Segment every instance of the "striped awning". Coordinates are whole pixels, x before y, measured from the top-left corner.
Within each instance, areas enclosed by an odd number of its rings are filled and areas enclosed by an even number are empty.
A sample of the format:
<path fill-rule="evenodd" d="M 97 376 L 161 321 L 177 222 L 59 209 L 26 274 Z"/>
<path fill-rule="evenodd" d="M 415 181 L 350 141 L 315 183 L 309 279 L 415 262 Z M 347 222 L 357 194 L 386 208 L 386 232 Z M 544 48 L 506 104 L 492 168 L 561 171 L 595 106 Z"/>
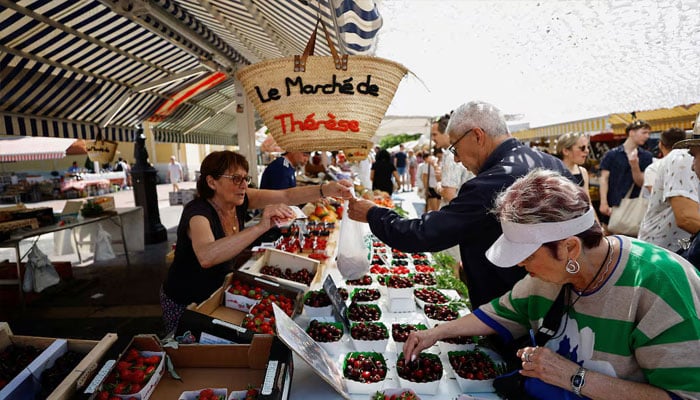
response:
<path fill-rule="evenodd" d="M 544 126 L 518 131 L 513 133 L 513 136 L 521 140 L 527 140 L 551 137 L 557 137 L 565 133 L 577 131 L 588 133 L 598 133 L 609 129 L 609 119 L 606 115 L 605 117 L 600 117 L 562 123 Z"/>
<path fill-rule="evenodd" d="M 610 115 L 610 120 L 613 132 L 616 134 L 625 134 L 625 129 L 630 123 L 636 119 L 644 120 L 650 124 L 654 132 L 664 131 L 670 128 L 680 128 L 686 130 L 691 130 L 698 114 L 700 114 L 700 103 L 678 106 L 671 108 L 666 108 L 644 111 L 638 111 L 634 113 L 634 117 L 631 113 L 622 113 Z"/>
<path fill-rule="evenodd" d="M 132 141 L 140 125 L 165 106 L 170 111 L 165 116 L 168 125 L 158 137 L 174 137 L 206 143 L 210 135 L 215 142 L 232 142 L 237 133 L 231 130 L 230 118 L 224 121 L 219 100 L 222 92 L 215 87 L 206 93 L 216 98 L 209 102 L 200 96 L 196 99 L 177 95 L 198 82 L 224 73 L 226 79 L 216 78 L 217 86 L 228 88 L 225 84 L 237 68 L 267 59 L 301 54 L 317 19 L 321 17 L 331 28 L 331 35 L 342 53 L 373 55 L 382 19 L 373 0 L 322 0 L 316 1 L 268 0 L 260 2 L 251 0 L 133 0 L 125 1 L 103 0 L 0 0 L 0 135 L 16 135 L 94 139 L 97 135 L 117 141 Z M 325 41 L 318 40 L 316 54 L 330 54 Z M 186 120 L 177 122 L 175 114 Z M 167 105 L 178 103 L 177 110 Z"/>
<path fill-rule="evenodd" d="M 60 159 L 66 157 L 66 151 L 75 141 L 75 139 L 71 139 L 44 137 L 28 137 L 13 137 L 12 138 L 0 137 L 0 162 L 34 161 L 39 160 Z"/>

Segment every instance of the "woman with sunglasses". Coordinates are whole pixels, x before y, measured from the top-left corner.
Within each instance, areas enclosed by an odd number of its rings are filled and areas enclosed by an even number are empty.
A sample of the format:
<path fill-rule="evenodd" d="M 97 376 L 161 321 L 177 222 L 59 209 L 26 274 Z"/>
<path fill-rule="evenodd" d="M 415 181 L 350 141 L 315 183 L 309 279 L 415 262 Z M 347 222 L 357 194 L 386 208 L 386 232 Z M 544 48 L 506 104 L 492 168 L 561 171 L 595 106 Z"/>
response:
<path fill-rule="evenodd" d="M 590 151 L 589 144 L 589 138 L 583 132 L 570 132 L 560 136 L 557 141 L 556 148 L 557 155 L 561 158 L 564 164 L 574 177 L 573 181 L 583 188 L 588 195 L 590 205 L 592 205 L 589 189 L 589 177 L 587 169 L 581 165 L 585 163 Z"/>
<path fill-rule="evenodd" d="M 560 136 L 557 141 L 556 148 L 557 154 L 562 160 L 574 177 L 574 180 L 578 185 L 583 187 L 588 194 L 589 187 L 589 178 L 587 170 L 580 165 L 585 163 L 589 153 L 589 141 L 587 136 L 581 132 L 570 132 Z"/>
<path fill-rule="evenodd" d="M 325 196 L 351 198 L 351 182 L 343 181 L 326 183 L 316 186 L 305 186 L 281 190 L 269 190 L 248 188 L 251 178 L 248 174 L 249 162 L 241 155 L 231 151 L 220 151 L 207 154 L 201 165 L 199 178 L 197 182 L 197 197 L 184 207 L 177 232 L 177 241 L 174 260 L 159 294 L 166 334 L 174 331 L 186 306 L 192 303 L 199 303 L 206 299 L 222 285 L 226 274 L 235 268 L 235 259 L 261 235 L 277 224 L 294 218 L 294 211 L 286 204 L 299 204 L 314 201 Z M 248 209 L 262 209 L 262 216 L 257 224 L 244 229 L 245 216 Z"/>

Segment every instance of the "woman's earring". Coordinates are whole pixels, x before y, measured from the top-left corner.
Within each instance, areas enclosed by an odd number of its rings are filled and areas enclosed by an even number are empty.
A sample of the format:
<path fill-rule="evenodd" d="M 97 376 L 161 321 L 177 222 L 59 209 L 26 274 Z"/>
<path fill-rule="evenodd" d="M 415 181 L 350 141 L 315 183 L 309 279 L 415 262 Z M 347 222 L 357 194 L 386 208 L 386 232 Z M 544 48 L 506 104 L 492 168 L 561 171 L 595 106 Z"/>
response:
<path fill-rule="evenodd" d="M 575 260 L 571 259 L 568 259 L 567 263 L 565 268 L 567 272 L 571 274 L 575 274 L 579 272 L 580 268 L 580 267 L 579 263 Z"/>

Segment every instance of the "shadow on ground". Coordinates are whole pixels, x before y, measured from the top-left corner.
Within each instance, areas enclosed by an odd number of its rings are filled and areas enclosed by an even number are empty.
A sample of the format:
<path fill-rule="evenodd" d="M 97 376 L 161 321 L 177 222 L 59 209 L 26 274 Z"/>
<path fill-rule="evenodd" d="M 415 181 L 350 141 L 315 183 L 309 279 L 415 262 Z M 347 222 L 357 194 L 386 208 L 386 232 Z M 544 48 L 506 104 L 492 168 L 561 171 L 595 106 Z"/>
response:
<path fill-rule="evenodd" d="M 168 266 L 165 261 L 165 256 L 170 249 L 170 243 L 175 241 L 175 226 L 168 231 L 168 241 L 144 246 L 146 251 L 130 253 L 131 266 L 126 266 L 126 259 L 123 254 L 109 261 L 101 261 L 85 267 L 72 267 L 73 276 L 39 294 L 27 294 L 25 306 L 20 303 L 16 287 L 3 287 L 2 306 L 0 310 L 0 319 L 8 322 L 14 334 L 23 335 L 88 339 L 101 339 L 106 333 L 116 332 L 120 338 L 115 349 L 127 344 L 135 334 L 153 333 L 163 337 L 163 328 L 159 303 L 159 289 L 167 273 Z"/>

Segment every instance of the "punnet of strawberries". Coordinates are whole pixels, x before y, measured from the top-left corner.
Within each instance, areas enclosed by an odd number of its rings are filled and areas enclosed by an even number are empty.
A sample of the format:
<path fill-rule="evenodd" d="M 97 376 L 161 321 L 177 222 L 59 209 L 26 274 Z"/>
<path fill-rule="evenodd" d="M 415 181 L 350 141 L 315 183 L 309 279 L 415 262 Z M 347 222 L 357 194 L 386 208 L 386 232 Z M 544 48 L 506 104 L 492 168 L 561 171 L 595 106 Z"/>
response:
<path fill-rule="evenodd" d="M 405 391 L 397 394 L 387 395 L 382 392 L 376 392 L 371 398 L 371 400 L 417 400 L 420 398 L 416 394 L 410 391 Z"/>
<path fill-rule="evenodd" d="M 289 298 L 281 294 L 278 295 L 270 294 L 253 307 L 243 320 L 242 326 L 251 331 L 264 334 L 274 334 L 275 321 L 272 303 L 277 304 L 288 316 L 292 316 L 295 307 L 293 301 Z"/>
<path fill-rule="evenodd" d="M 199 392 L 199 393 L 196 399 L 197 400 L 225 400 L 226 396 L 222 395 L 217 395 L 214 390 L 210 389 L 204 389 Z"/>
<path fill-rule="evenodd" d="M 116 366 L 109 374 L 105 380 L 102 389 L 98 394 L 96 398 L 99 400 L 109 400 L 111 395 L 118 395 L 135 394 L 141 391 L 147 384 L 156 371 L 162 357 L 158 355 L 146 356 L 134 348 L 130 348 L 122 359 L 117 362 Z"/>

